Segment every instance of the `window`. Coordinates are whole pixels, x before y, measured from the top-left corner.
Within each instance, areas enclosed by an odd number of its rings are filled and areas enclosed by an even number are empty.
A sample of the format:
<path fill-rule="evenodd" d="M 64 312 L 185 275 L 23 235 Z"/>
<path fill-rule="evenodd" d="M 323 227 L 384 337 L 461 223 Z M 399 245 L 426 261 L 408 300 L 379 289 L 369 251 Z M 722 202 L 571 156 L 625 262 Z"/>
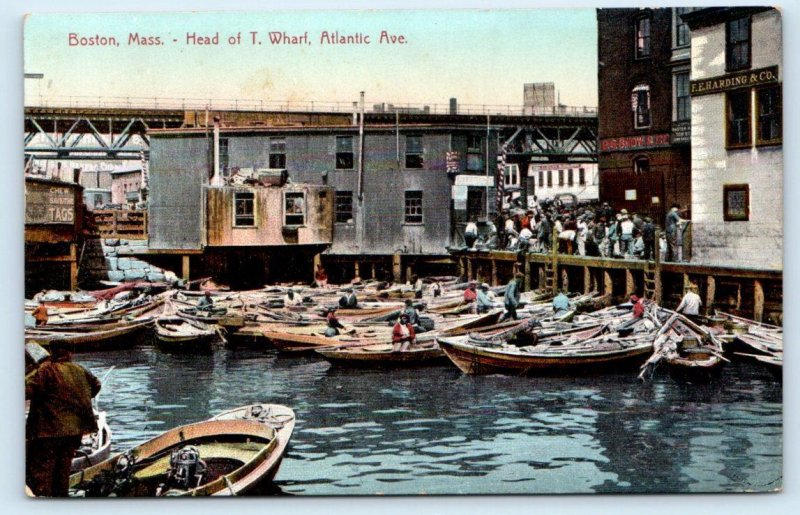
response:
<path fill-rule="evenodd" d="M 559 187 L 563 187 L 564 185 L 564 170 L 558 170 L 558 185 Z"/>
<path fill-rule="evenodd" d="M 690 32 L 687 24 L 681 19 L 681 15 L 695 10 L 695 8 L 685 7 L 680 7 L 675 9 L 675 47 L 682 47 L 690 45 Z"/>
<path fill-rule="evenodd" d="M 648 57 L 650 54 L 650 17 L 646 17 L 636 20 L 636 35 L 635 48 L 636 58 Z"/>
<path fill-rule="evenodd" d="M 579 185 L 581 185 L 582 186 L 586 184 L 585 173 L 585 169 L 583 168 L 579 168 Z"/>
<path fill-rule="evenodd" d="M 780 143 L 782 139 L 782 115 L 781 92 L 779 86 L 773 86 L 756 90 L 757 122 L 757 144 L 771 144 Z"/>
<path fill-rule="evenodd" d="M 691 114 L 691 101 L 689 91 L 689 72 L 685 73 L 680 73 L 675 75 L 675 94 L 676 116 L 676 121 L 686 121 L 690 120 Z"/>
<path fill-rule="evenodd" d="M 573 169 L 568 169 L 568 186 L 574 186 L 574 180 Z"/>
<path fill-rule="evenodd" d="M 479 135 L 467 135 L 467 170 L 474 171 L 479 171 L 484 170 L 484 161 L 483 138 Z"/>
<path fill-rule="evenodd" d="M 632 100 L 632 108 L 634 115 L 634 125 L 635 129 L 648 128 L 651 122 L 650 117 L 650 99 L 649 86 L 645 84 L 640 84 L 633 88 L 631 102 Z"/>
<path fill-rule="evenodd" d="M 234 192 L 234 227 L 255 227 L 254 193 L 252 192 Z"/>
<path fill-rule="evenodd" d="M 335 165 L 336 169 L 354 169 L 353 136 L 336 136 L 336 160 Z"/>
<path fill-rule="evenodd" d="M 727 93 L 727 107 L 726 111 L 727 121 L 727 147 L 736 147 L 749 146 L 751 142 L 750 125 L 750 109 L 751 91 L 749 90 L 737 91 Z"/>
<path fill-rule="evenodd" d="M 547 185 L 548 187 L 552 187 L 553 185 L 553 175 L 552 170 L 548 170 L 547 173 Z"/>
<path fill-rule="evenodd" d="M 270 138 L 269 167 L 275 169 L 282 169 L 286 168 L 286 142 L 285 138 Z"/>
<path fill-rule="evenodd" d="M 284 196 L 284 225 L 296 225 L 294 226 L 304 225 L 305 221 L 305 196 L 303 192 L 286 192 Z"/>
<path fill-rule="evenodd" d="M 520 182 L 519 170 L 519 166 L 516 164 L 512 164 L 510 165 L 506 165 L 504 169 L 504 176 L 505 186 L 519 186 Z"/>
<path fill-rule="evenodd" d="M 726 71 L 733 71 L 745 69 L 750 67 L 750 17 L 729 21 L 726 26 Z"/>
<path fill-rule="evenodd" d="M 649 173 L 650 169 L 650 165 L 649 158 L 642 156 L 643 157 L 638 157 L 634 159 L 633 166 L 635 174 L 642 174 Z"/>
<path fill-rule="evenodd" d="M 230 175 L 229 162 L 229 138 L 219 138 L 219 162 L 220 170 L 223 176 L 227 177 Z"/>
<path fill-rule="evenodd" d="M 539 171 L 538 174 L 538 183 L 539 187 L 544 187 L 544 173 L 543 171 Z"/>
<path fill-rule="evenodd" d="M 353 223 L 353 195 L 352 191 L 336 191 L 335 196 L 335 222 L 349 224 Z"/>
<path fill-rule="evenodd" d="M 408 135 L 406 138 L 406 146 L 405 167 L 411 169 L 419 169 L 423 168 L 423 141 L 421 135 Z"/>
<path fill-rule="evenodd" d="M 737 184 L 735 185 L 723 185 L 723 205 L 724 211 L 723 215 L 724 221 L 749 221 L 749 184 Z"/>
<path fill-rule="evenodd" d="M 404 222 L 407 224 L 419 224 L 423 223 L 422 200 L 423 191 L 405 191 L 405 215 Z"/>

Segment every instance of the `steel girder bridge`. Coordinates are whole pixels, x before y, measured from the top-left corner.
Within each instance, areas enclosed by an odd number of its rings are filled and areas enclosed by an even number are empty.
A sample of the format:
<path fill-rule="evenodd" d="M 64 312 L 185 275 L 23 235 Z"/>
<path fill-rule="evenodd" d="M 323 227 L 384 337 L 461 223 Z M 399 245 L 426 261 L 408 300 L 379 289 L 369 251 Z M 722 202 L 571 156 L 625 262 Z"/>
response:
<path fill-rule="evenodd" d="M 184 121 L 184 110 L 156 110 L 101 108 L 25 107 L 24 150 L 26 159 L 108 160 L 137 160 L 149 157 L 149 139 L 146 132 L 152 128 L 170 128 L 181 127 Z"/>

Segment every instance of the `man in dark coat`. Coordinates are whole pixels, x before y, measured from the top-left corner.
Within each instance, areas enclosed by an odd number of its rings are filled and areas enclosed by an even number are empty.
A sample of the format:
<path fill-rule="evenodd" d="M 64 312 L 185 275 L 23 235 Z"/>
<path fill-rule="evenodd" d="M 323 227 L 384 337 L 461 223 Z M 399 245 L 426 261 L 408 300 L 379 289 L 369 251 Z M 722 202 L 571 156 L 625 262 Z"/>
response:
<path fill-rule="evenodd" d="M 656 228 L 650 216 L 644 218 L 644 224 L 642 230 L 642 237 L 644 245 L 644 251 L 643 258 L 646 260 L 653 260 L 655 256 Z"/>
<path fill-rule="evenodd" d="M 517 320 L 518 316 L 516 310 L 519 307 L 521 290 L 523 285 L 524 275 L 517 273 L 507 286 L 504 295 L 504 304 L 506 311 L 502 316 L 501 321 L 510 318 Z"/>
<path fill-rule="evenodd" d="M 26 381 L 26 398 L 30 400 L 30 409 L 26 424 L 26 483 L 36 496 L 55 497 L 67 497 L 72 459 L 81 442 L 83 434 L 96 432 L 98 428 L 92 407 L 92 399 L 100 390 L 100 381 L 91 373 L 79 365 L 71 362 L 69 350 L 63 346 L 54 346 L 51 350 L 51 359 L 40 366 Z"/>

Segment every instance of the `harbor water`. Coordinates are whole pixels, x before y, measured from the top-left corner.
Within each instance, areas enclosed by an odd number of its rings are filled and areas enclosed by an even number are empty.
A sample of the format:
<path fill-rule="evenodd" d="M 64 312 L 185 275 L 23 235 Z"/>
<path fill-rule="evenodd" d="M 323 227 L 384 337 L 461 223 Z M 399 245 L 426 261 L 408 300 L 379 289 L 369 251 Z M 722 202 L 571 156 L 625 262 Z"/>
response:
<path fill-rule="evenodd" d="M 319 357 L 287 357 L 265 349 L 223 348 L 206 355 L 166 354 L 149 345 L 126 351 L 76 353 L 73 359 L 101 377 L 113 366 L 97 402 L 107 412 L 113 434 L 112 452 L 123 451 L 178 425 L 199 421 L 232 407 L 259 402 L 281 403 L 294 408 L 298 423 L 276 481 L 276 493 L 311 495 L 565 493 L 727 492 L 776 490 L 782 487 L 782 385 L 755 365 L 728 363 L 718 380 L 706 385 L 681 384 L 660 373 L 645 384 L 636 379 L 636 372 L 589 377 L 539 378 L 496 376 L 469 377 L 450 365 L 402 370 L 364 370 L 335 367 Z"/>

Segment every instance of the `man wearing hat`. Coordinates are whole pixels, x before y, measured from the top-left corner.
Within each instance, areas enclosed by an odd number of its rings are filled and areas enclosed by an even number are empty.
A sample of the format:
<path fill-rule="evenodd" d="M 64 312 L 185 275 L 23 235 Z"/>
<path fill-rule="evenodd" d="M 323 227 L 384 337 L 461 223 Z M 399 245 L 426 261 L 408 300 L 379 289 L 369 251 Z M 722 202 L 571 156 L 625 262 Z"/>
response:
<path fill-rule="evenodd" d="M 100 381 L 90 372 L 81 366 L 71 362 L 71 355 L 66 344 L 56 343 L 50 346 L 51 357 L 26 379 L 25 391 L 26 399 L 30 399 L 30 409 L 26 423 L 26 483 L 36 496 L 53 497 L 67 497 L 72 459 L 81 442 L 83 434 L 96 432 L 98 428 L 92 407 L 92 398 L 96 396 L 101 387 Z"/>
<path fill-rule="evenodd" d="M 644 218 L 644 223 L 642 229 L 642 237 L 644 245 L 644 251 L 643 258 L 646 260 L 653 260 L 655 256 L 655 240 L 656 228 L 651 217 L 648 216 Z"/>
<path fill-rule="evenodd" d="M 518 272 L 507 285 L 504 295 L 504 304 L 506 311 L 502 316 L 500 321 L 510 318 L 517 320 L 518 316 L 516 310 L 519 307 L 520 297 L 524 275 Z"/>
<path fill-rule="evenodd" d="M 416 308 L 415 308 L 411 299 L 405 299 L 405 307 L 402 314 L 406 315 L 410 324 L 414 327 L 416 332 L 424 332 L 420 325 L 419 314 Z"/>
<path fill-rule="evenodd" d="M 483 314 L 489 312 L 493 307 L 493 302 L 489 294 L 489 285 L 485 283 L 480 285 L 480 289 L 477 293 L 477 314 Z"/>
<path fill-rule="evenodd" d="M 620 240 L 620 253 L 624 257 L 629 257 L 633 251 L 632 246 L 634 238 L 634 229 L 635 227 L 633 223 L 629 218 L 627 210 L 623 209 L 620 213 L 622 216 L 619 226 L 620 232 L 619 236 Z"/>
<path fill-rule="evenodd" d="M 335 315 L 336 307 L 329 307 L 327 310 L 326 320 L 327 322 L 327 326 L 324 334 L 327 337 L 334 337 L 340 334 L 340 329 L 345 329 L 345 328 L 338 319 Z"/>
<path fill-rule="evenodd" d="M 677 204 L 673 204 L 665 219 L 665 230 L 667 242 L 667 252 L 666 261 L 681 261 L 681 257 L 679 254 L 679 241 L 681 234 L 681 224 L 685 222 L 679 215 L 680 206 Z"/>

